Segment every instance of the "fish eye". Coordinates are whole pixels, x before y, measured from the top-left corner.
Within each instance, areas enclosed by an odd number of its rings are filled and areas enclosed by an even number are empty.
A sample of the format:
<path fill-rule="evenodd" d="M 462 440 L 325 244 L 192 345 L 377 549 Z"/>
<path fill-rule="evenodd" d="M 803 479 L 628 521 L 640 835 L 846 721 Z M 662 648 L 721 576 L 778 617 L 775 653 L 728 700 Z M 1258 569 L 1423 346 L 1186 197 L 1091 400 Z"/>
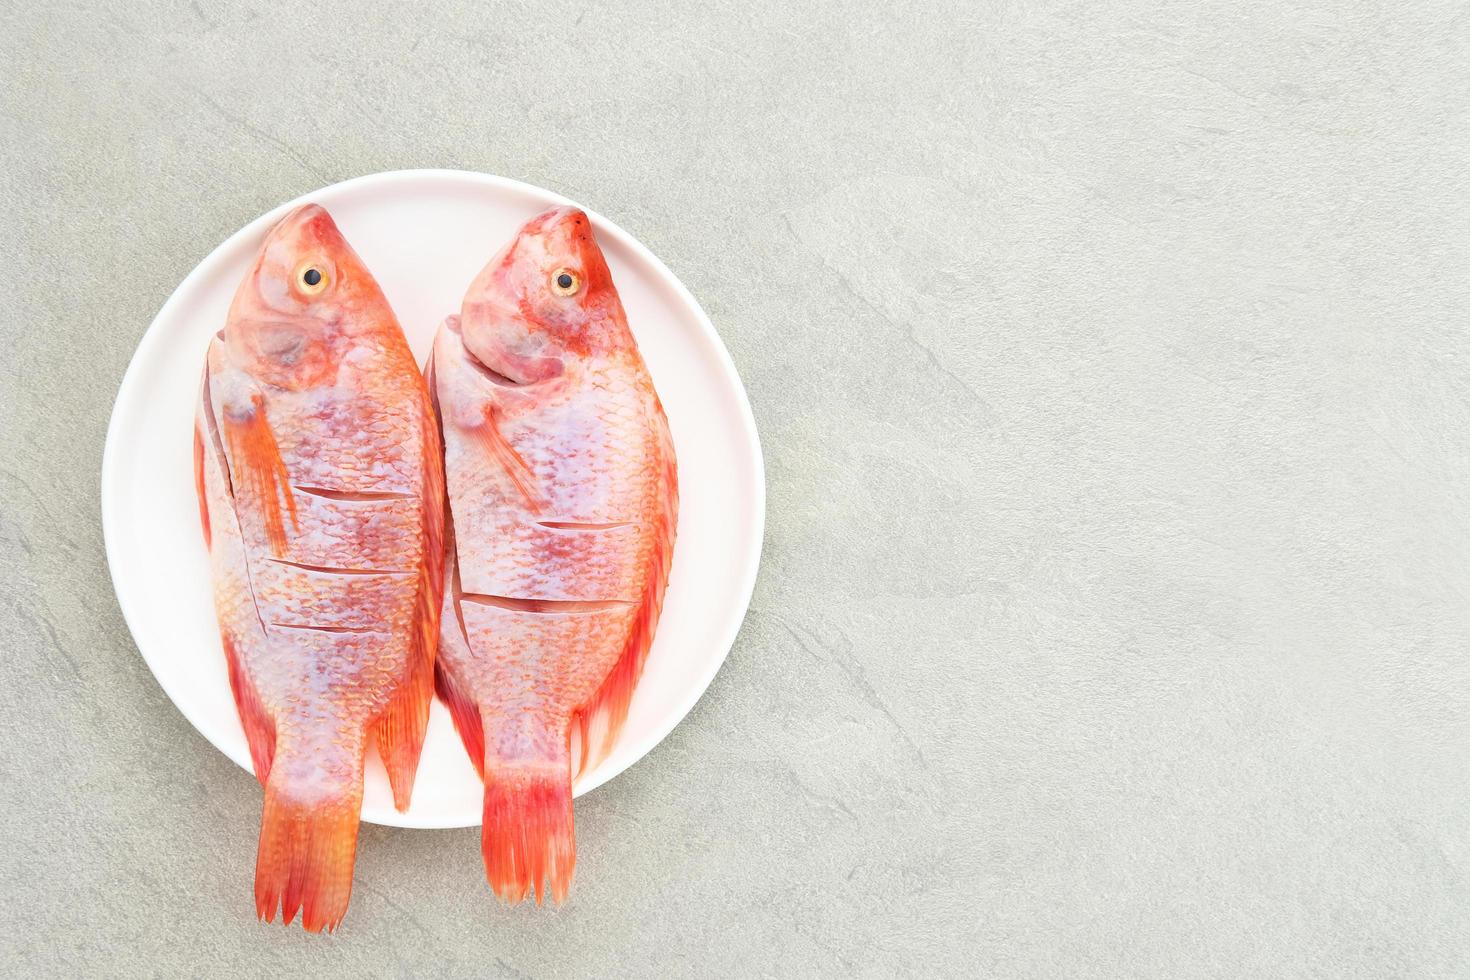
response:
<path fill-rule="evenodd" d="M 554 293 L 561 296 L 568 296 L 575 295 L 580 289 L 582 281 L 580 276 L 573 270 L 566 268 L 562 268 L 553 273 L 551 279 L 551 288 Z"/>
<path fill-rule="evenodd" d="M 297 289 L 304 294 L 310 296 L 316 295 L 324 291 L 329 284 L 329 278 L 326 272 L 321 266 L 311 263 L 306 263 L 298 271 L 295 278 Z"/>

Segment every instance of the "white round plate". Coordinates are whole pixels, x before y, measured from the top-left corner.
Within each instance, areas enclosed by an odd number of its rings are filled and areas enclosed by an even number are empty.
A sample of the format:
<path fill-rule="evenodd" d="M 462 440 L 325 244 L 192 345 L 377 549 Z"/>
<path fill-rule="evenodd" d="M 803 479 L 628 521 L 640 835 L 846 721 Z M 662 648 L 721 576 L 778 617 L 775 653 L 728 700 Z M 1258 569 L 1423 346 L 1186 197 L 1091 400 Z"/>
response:
<path fill-rule="evenodd" d="M 222 327 L 232 296 L 269 228 L 291 208 L 309 201 L 325 206 L 385 291 L 421 364 L 442 317 L 456 310 L 472 277 L 527 218 L 567 199 L 509 179 L 462 171 L 419 170 L 374 174 L 326 187 L 263 215 L 223 242 L 182 281 L 149 327 L 131 361 L 114 406 L 102 465 L 101 501 L 107 557 L 120 606 L 141 653 L 164 690 L 187 719 L 220 750 L 249 771 L 249 752 L 231 695 L 212 605 L 210 577 L 195 498 L 191 438 L 199 380 L 209 338 Z M 673 565 L 661 622 L 622 735 L 610 755 L 575 781 L 577 796 L 619 774 L 655 746 L 687 713 L 712 680 L 736 636 L 753 591 L 763 532 L 765 492 L 763 468 L 752 412 L 728 353 L 698 303 L 657 257 L 614 223 L 588 212 L 670 422 L 678 457 L 681 501 Z M 362 817 L 386 825 L 432 828 L 472 826 L 481 822 L 481 786 L 443 705 L 435 700 L 410 810 L 395 811 L 383 766 L 370 752 Z"/>

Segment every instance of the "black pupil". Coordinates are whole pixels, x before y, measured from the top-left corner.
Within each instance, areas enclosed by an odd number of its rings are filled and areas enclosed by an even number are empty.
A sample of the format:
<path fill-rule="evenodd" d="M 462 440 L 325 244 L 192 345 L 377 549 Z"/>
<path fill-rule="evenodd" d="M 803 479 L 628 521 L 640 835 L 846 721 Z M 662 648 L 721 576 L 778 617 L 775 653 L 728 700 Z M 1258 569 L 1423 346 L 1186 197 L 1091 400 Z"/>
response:
<path fill-rule="evenodd" d="M 573 277 L 567 273 L 561 273 L 557 278 L 557 283 L 560 288 L 565 289 L 569 289 L 573 284 Z"/>
<path fill-rule="evenodd" d="M 303 280 L 307 285 L 314 286 L 318 285 L 321 281 L 322 277 L 321 273 L 315 268 L 307 269 L 303 276 Z"/>

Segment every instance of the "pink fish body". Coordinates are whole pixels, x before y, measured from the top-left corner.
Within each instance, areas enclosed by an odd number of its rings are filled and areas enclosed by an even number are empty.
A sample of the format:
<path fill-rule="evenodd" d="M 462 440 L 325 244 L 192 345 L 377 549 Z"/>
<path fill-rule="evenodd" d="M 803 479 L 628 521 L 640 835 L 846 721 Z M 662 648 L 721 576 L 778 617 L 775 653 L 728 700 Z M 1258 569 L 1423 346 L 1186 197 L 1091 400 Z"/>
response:
<path fill-rule="evenodd" d="M 408 804 L 426 726 L 442 589 L 443 476 L 438 434 L 426 388 L 392 310 L 374 280 L 324 209 L 309 204 L 290 213 L 270 232 L 232 304 L 225 328 L 210 346 L 195 429 L 196 475 L 215 588 L 216 608 L 234 697 L 265 796 L 256 872 L 257 914 L 270 921 L 278 908 L 287 924 L 300 909 L 306 930 L 335 929 L 346 910 L 350 894 L 367 740 L 375 737 L 400 810 Z"/>
<path fill-rule="evenodd" d="M 496 894 L 510 902 L 550 893 L 558 903 L 565 899 L 576 863 L 571 794 L 571 730 L 576 724 L 583 740 L 582 764 L 605 753 L 622 724 L 657 623 L 672 555 L 677 506 L 676 463 L 668 425 L 587 216 L 574 208 L 555 208 L 529 221 L 470 285 L 459 317 L 449 317 L 436 336 L 429 381 L 440 414 L 449 502 L 445 599 L 437 674 L 438 689 L 485 784 L 482 848 L 488 878 Z"/>

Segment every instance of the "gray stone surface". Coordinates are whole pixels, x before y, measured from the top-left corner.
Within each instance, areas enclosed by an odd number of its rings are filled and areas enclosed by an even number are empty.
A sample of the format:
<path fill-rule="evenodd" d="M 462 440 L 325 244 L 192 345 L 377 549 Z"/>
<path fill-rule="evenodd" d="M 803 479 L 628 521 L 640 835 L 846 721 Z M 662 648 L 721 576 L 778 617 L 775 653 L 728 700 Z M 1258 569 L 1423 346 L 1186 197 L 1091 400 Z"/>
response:
<path fill-rule="evenodd" d="M 1463 3 L 837 3 L 625 4 L 43 3 L 0 2 L 0 502 L 0 973 L 503 977 L 934 975 L 1075 976 L 1438 976 L 1470 971 L 1470 69 L 1470 16 Z M 767 452 L 771 507 L 763 574 L 740 641 L 689 719 L 644 762 L 579 803 L 580 878 L 562 911 L 496 907 L 481 879 L 474 833 L 363 829 L 352 913 L 334 938 L 258 925 L 249 899 L 260 790 L 184 721 L 153 681 L 120 620 L 103 561 L 96 485 L 109 406 L 135 343 L 176 282 L 219 241 L 259 212 L 326 182 L 417 165 L 487 170 L 554 188 L 608 214 L 660 254 L 708 308 L 748 385 Z"/>

